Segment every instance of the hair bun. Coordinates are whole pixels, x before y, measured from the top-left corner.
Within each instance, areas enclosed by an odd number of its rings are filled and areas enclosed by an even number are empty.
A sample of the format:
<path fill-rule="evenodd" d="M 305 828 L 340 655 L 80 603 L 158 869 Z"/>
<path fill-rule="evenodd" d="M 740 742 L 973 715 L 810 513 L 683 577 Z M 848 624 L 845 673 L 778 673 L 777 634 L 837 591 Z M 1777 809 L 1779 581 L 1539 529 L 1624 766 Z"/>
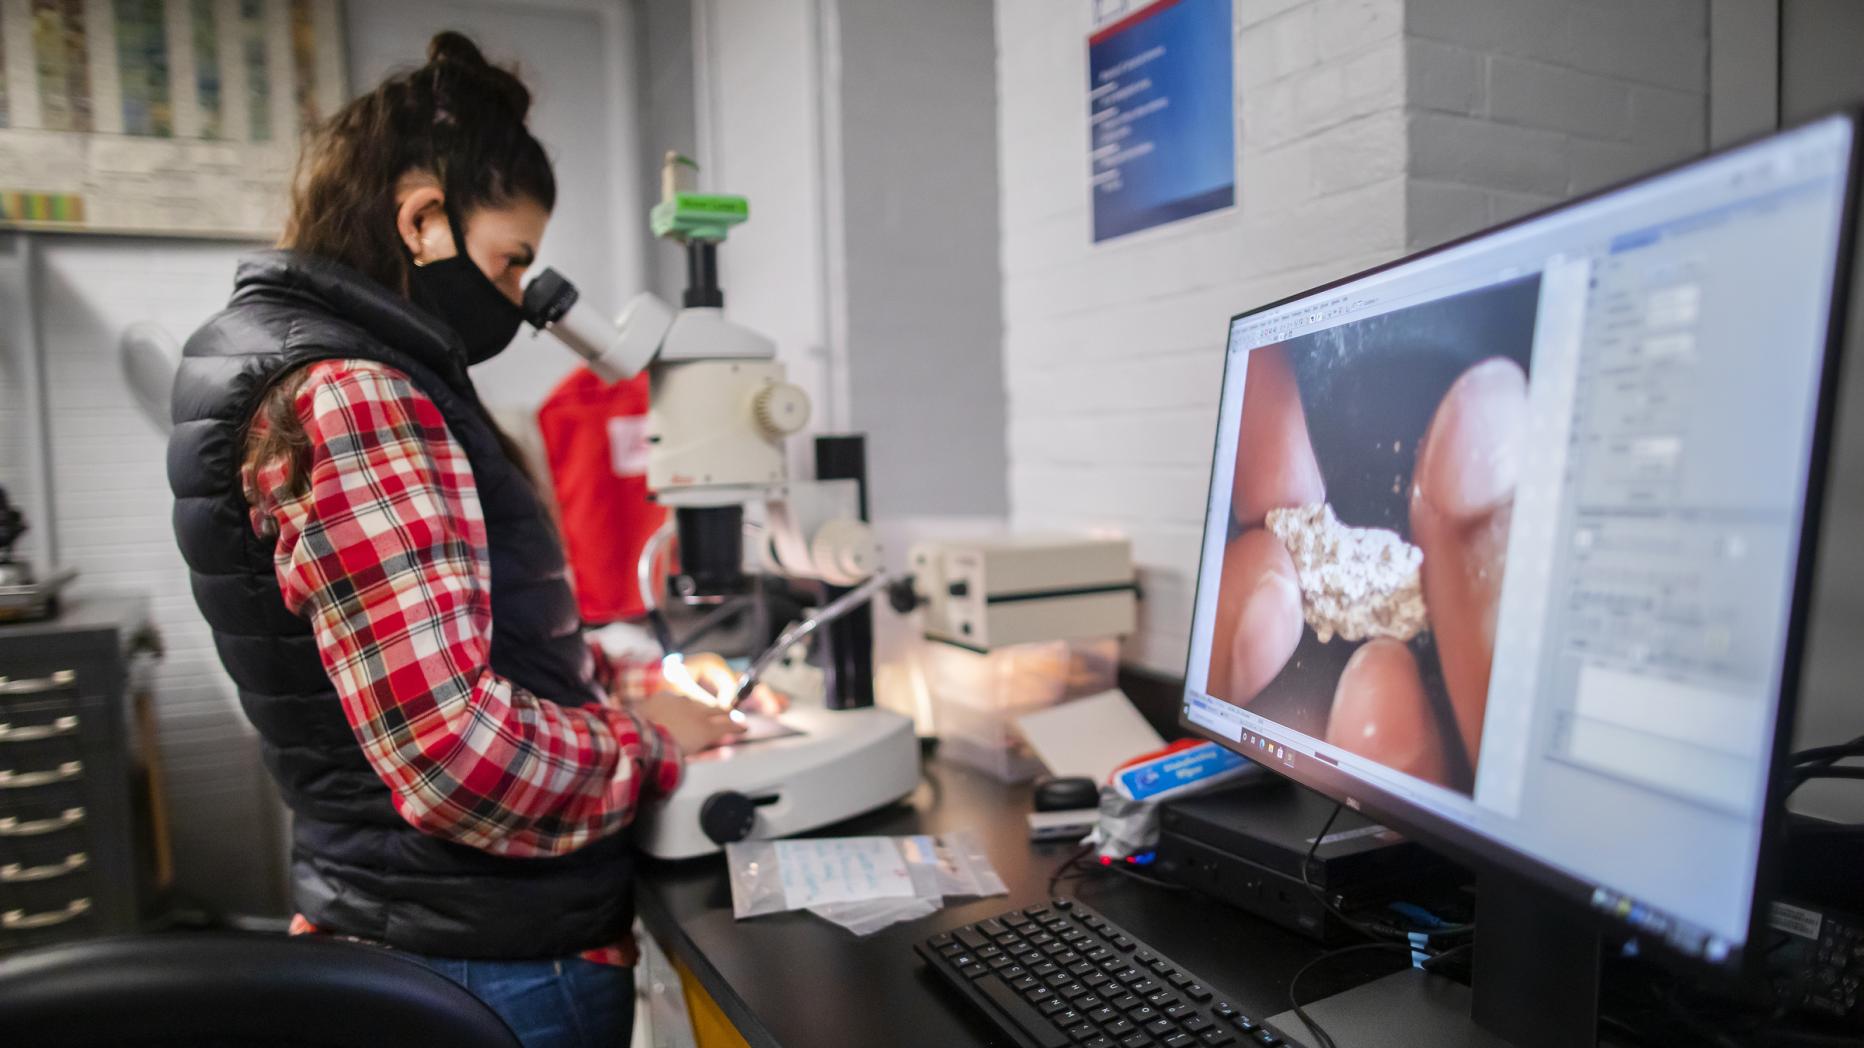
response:
<path fill-rule="evenodd" d="M 513 71 L 491 64 L 473 41 L 462 33 L 449 30 L 435 34 L 428 46 L 428 71 L 433 87 L 436 122 L 444 124 L 453 124 L 489 110 L 522 124 L 531 106 L 531 93 Z"/>
<path fill-rule="evenodd" d="M 459 32 L 449 30 L 438 33 L 431 39 L 427 51 L 428 62 L 435 65 L 450 63 L 474 70 L 488 70 L 490 66 L 480 49 L 470 38 Z"/>

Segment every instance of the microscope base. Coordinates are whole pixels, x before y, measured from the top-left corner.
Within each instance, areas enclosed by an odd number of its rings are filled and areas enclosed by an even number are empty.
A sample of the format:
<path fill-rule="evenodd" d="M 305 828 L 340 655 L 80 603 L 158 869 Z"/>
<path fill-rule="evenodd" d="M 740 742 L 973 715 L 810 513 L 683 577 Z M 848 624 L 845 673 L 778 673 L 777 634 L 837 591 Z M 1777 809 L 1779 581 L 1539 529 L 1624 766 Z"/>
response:
<path fill-rule="evenodd" d="M 700 815 L 703 804 L 717 794 L 735 791 L 758 805 L 750 838 L 779 838 L 813 830 L 889 804 L 913 792 L 919 781 L 919 749 L 910 718 L 876 708 L 841 710 L 796 707 L 777 719 L 796 733 L 704 753 L 688 760 L 682 783 L 666 801 L 644 810 L 637 838 L 644 852 L 660 859 L 686 859 L 714 853 L 721 848 L 702 831 Z"/>

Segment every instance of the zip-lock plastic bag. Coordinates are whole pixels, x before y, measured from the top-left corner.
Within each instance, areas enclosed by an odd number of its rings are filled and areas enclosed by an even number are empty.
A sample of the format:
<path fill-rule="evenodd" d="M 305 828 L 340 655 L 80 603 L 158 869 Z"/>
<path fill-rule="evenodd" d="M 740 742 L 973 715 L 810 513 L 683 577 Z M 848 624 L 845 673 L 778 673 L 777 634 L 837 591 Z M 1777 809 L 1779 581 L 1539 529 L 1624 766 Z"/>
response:
<path fill-rule="evenodd" d="M 965 831 L 939 836 L 832 838 L 731 843 L 726 848 L 736 919 L 803 908 L 863 936 L 900 921 L 928 915 L 942 907 L 945 896 L 981 896 L 1007 893 L 1007 888 L 974 837 Z"/>

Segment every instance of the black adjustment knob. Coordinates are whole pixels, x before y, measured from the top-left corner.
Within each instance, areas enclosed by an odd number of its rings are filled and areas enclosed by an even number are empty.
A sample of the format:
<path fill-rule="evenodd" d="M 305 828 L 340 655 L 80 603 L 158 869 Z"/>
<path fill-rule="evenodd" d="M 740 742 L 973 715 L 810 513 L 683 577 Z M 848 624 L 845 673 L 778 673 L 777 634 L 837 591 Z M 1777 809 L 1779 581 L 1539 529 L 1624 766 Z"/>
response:
<path fill-rule="evenodd" d="M 914 580 L 911 575 L 893 580 L 888 584 L 887 592 L 890 605 L 896 613 L 903 615 L 911 614 L 922 604 L 914 588 Z"/>
<path fill-rule="evenodd" d="M 754 824 L 756 815 L 756 805 L 749 797 L 734 791 L 723 791 L 710 795 L 702 804 L 699 817 L 702 830 L 712 842 L 722 845 L 747 839 Z"/>

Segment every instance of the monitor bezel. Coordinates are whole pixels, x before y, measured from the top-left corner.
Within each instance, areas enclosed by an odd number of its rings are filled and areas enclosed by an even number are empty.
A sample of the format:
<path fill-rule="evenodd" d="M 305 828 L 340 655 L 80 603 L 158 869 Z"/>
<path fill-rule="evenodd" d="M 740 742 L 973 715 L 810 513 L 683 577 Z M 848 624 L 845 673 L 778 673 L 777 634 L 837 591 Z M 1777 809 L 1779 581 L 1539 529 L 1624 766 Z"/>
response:
<path fill-rule="evenodd" d="M 1765 902 L 1774 896 L 1779 878 L 1779 846 L 1785 820 L 1786 768 L 1798 706 L 1837 403 L 1853 286 L 1861 176 L 1864 162 L 1864 104 L 1833 109 L 1606 186 L 1501 223 L 1232 315 L 1224 330 L 1225 367 L 1218 403 L 1225 403 L 1234 374 L 1229 357 L 1230 332 L 1236 322 L 1480 240 L 1539 219 L 1669 175 L 1720 156 L 1836 118 L 1850 123 L 1851 139 L 1843 177 L 1839 238 L 1811 445 L 1808 449 L 1805 506 L 1786 631 L 1770 768 L 1746 938 L 1720 963 L 1676 949 L 1660 937 L 1644 937 L 1627 921 L 1585 904 L 1595 886 L 1314 758 L 1297 753 L 1292 769 L 1269 764 L 1263 766 L 1357 811 L 1364 812 L 1481 873 L 1492 871 L 1524 880 L 1578 905 L 1598 927 L 1636 936 L 1641 952 L 1690 970 L 1727 975 L 1749 975 L 1766 951 L 1754 949 L 1768 929 Z M 1200 540 L 1200 564 L 1192 601 L 1196 610 L 1204 582 L 1203 561 L 1220 461 L 1222 422 L 1220 413 L 1213 432 L 1212 467 Z M 1177 719 L 1181 729 L 1247 756 L 1248 749 L 1187 718 L 1192 647 L 1188 645 Z"/>

